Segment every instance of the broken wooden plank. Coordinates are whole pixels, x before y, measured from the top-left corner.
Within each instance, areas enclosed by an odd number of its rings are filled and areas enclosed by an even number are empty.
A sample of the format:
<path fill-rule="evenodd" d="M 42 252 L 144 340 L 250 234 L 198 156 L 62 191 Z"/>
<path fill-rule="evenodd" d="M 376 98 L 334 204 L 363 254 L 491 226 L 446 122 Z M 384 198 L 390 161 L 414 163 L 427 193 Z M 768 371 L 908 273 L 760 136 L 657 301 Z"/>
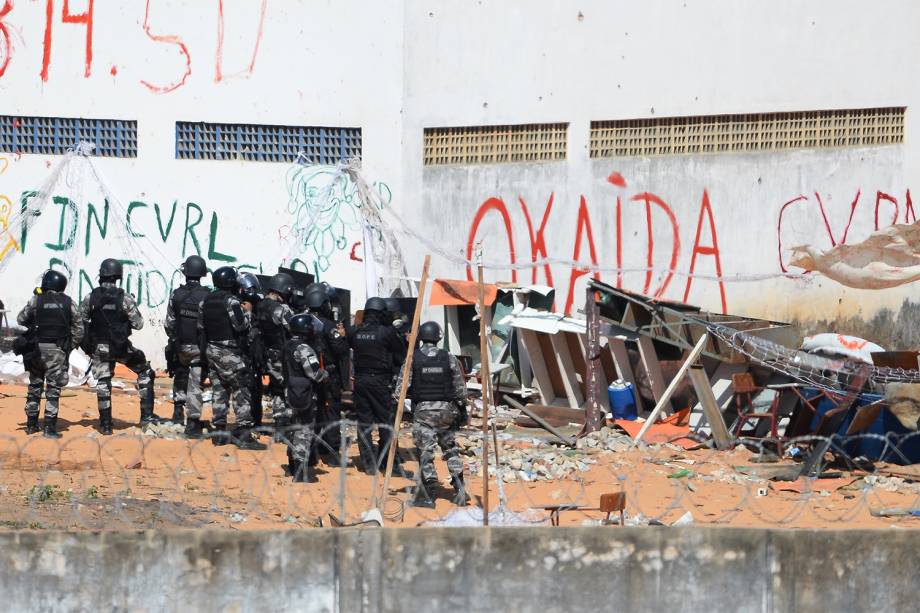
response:
<path fill-rule="evenodd" d="M 705 371 L 702 365 L 694 364 L 689 368 L 689 375 L 704 413 L 709 423 L 717 449 L 724 450 L 731 448 L 732 444 L 732 438 L 722 417 L 720 409 Z"/>
<path fill-rule="evenodd" d="M 638 434 L 634 439 L 633 446 L 637 445 L 650 427 L 654 424 L 660 414 L 669 402 L 671 397 L 686 374 L 692 364 L 694 364 L 703 350 L 709 338 L 708 334 L 703 334 L 682 365 L 674 378 L 668 386 L 661 398 Z"/>
<path fill-rule="evenodd" d="M 535 386 L 540 395 L 541 399 L 544 404 L 550 404 L 555 400 L 556 396 L 548 370 L 546 366 L 545 359 L 536 332 L 526 329 L 521 328 L 519 330 L 523 344 L 530 359 L 534 380 Z"/>

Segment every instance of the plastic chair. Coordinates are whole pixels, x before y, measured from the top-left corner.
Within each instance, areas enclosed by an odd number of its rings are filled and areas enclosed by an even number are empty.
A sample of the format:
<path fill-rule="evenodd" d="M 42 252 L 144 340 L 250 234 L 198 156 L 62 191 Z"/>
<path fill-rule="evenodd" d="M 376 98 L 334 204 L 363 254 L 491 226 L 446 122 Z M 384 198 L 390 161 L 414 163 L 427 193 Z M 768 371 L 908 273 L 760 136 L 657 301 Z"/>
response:
<path fill-rule="evenodd" d="M 753 377 L 750 373 L 737 373 L 732 375 L 732 382 L 734 393 L 737 416 L 737 424 L 735 428 L 735 438 L 740 437 L 744 427 L 749 420 L 770 419 L 770 438 L 778 439 L 777 425 L 779 420 L 777 415 L 778 411 L 780 394 L 776 393 L 770 402 L 768 410 L 762 411 L 766 403 L 756 403 L 754 397 L 767 388 L 756 386 Z"/>

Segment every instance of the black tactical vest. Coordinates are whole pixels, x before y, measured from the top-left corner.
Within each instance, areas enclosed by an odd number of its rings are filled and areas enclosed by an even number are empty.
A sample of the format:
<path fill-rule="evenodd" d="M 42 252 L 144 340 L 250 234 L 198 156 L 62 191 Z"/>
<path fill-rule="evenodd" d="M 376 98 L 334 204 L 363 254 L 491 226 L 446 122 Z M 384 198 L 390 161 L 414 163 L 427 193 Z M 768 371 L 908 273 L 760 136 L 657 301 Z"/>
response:
<path fill-rule="evenodd" d="M 181 345 L 197 345 L 197 323 L 200 303 L 207 298 L 210 293 L 208 289 L 196 284 L 186 284 L 175 290 L 172 297 L 172 306 L 176 319 L 176 338 Z"/>
<path fill-rule="evenodd" d="M 293 408 L 298 409 L 310 408 L 313 401 L 313 382 L 306 374 L 301 363 L 296 359 L 295 351 L 304 341 L 298 337 L 284 343 L 282 350 L 282 361 L 287 403 Z"/>
<path fill-rule="evenodd" d="M 366 323 L 358 327 L 354 333 L 352 347 L 356 374 L 392 374 L 393 363 L 392 356 L 383 343 L 384 325 L 376 323 Z"/>
<path fill-rule="evenodd" d="M 130 321 L 123 307 L 124 290 L 116 287 L 100 286 L 92 291 L 90 301 L 90 322 L 89 331 L 94 344 L 103 343 L 117 346 L 126 343 L 131 334 L 131 328 Z"/>
<path fill-rule="evenodd" d="M 203 322 L 208 342 L 238 340 L 233 327 L 227 305 L 228 299 L 233 295 L 225 290 L 215 290 L 204 299 L 202 307 L 203 311 Z"/>
<path fill-rule="evenodd" d="M 282 350 L 286 341 L 285 329 L 280 325 L 276 324 L 272 319 L 272 313 L 281 303 L 270 299 L 263 299 L 255 308 L 256 321 L 261 334 L 264 345 L 266 349 Z"/>
<path fill-rule="evenodd" d="M 72 303 L 70 297 L 64 294 L 55 292 L 47 292 L 38 296 L 36 314 L 36 320 L 38 343 L 54 343 L 62 346 L 70 338 L 72 318 Z"/>
<path fill-rule="evenodd" d="M 412 403 L 428 401 L 451 401 L 455 396 L 452 383 L 452 375 L 449 356 L 448 352 L 440 349 L 432 356 L 426 355 L 418 348 L 414 354 L 412 366 Z"/>

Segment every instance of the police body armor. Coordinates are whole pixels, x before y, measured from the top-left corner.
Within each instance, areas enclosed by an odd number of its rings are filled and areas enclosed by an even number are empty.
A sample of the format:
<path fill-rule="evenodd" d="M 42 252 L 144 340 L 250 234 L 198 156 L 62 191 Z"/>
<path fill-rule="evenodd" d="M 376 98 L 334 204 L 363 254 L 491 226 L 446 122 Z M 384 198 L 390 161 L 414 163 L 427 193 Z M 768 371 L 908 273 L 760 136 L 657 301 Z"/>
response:
<path fill-rule="evenodd" d="M 198 341 L 197 323 L 199 312 L 199 304 L 208 297 L 211 291 L 199 285 L 184 285 L 173 292 L 172 301 L 173 311 L 177 319 L 176 338 L 179 345 L 196 345 Z"/>
<path fill-rule="evenodd" d="M 257 324 L 260 331 L 262 342 L 265 349 L 271 349 L 281 351 L 284 347 L 286 340 L 284 327 L 272 321 L 272 313 L 281 303 L 270 299 L 264 299 L 257 304 L 255 311 Z"/>
<path fill-rule="evenodd" d="M 72 316 L 72 302 L 70 297 L 64 294 L 51 292 L 41 294 L 38 298 L 36 319 L 37 337 L 39 343 L 53 343 L 62 348 L 70 342 Z"/>
<path fill-rule="evenodd" d="M 217 290 L 210 293 L 204 301 L 202 306 L 205 335 L 208 342 L 227 341 L 237 341 L 237 335 L 233 327 L 227 305 L 228 299 L 233 295 L 225 290 Z"/>
<path fill-rule="evenodd" d="M 288 402 L 292 408 L 309 408 L 313 403 L 313 382 L 306 374 L 302 366 L 295 357 L 294 353 L 297 347 L 305 342 L 301 339 L 291 339 L 284 344 L 282 350 L 282 364 Z M 313 368 L 319 368 L 318 362 Z"/>
<path fill-rule="evenodd" d="M 413 360 L 412 369 L 412 403 L 431 401 L 451 401 L 454 397 L 452 382 L 452 376 L 449 355 L 446 351 L 439 349 L 435 355 L 427 356 L 420 350 L 416 350 Z"/>
<path fill-rule="evenodd" d="M 123 307 L 124 290 L 116 287 L 99 286 L 92 291 L 90 302 L 90 323 L 88 333 L 93 347 L 99 343 L 109 345 L 111 354 L 119 355 L 127 349 L 127 345 L 131 332 L 130 321 Z"/>
<path fill-rule="evenodd" d="M 382 339 L 385 326 L 377 323 L 370 323 L 359 326 L 354 335 L 353 354 L 356 374 L 383 374 L 388 375 L 392 374 L 393 357 L 383 344 Z"/>

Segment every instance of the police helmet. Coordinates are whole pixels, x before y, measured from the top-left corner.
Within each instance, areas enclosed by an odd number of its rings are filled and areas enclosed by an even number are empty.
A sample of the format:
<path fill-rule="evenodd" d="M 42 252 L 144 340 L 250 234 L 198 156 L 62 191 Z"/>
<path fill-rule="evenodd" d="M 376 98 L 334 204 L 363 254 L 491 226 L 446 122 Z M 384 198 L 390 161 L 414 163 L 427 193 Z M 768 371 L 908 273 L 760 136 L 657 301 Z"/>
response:
<path fill-rule="evenodd" d="M 326 289 L 322 284 L 316 283 L 308 287 L 305 295 L 307 307 L 315 310 L 320 309 L 330 300 Z"/>
<path fill-rule="evenodd" d="M 243 298 L 254 299 L 260 298 L 262 290 L 258 277 L 252 273 L 241 273 L 238 277 L 239 288 L 240 294 Z"/>
<path fill-rule="evenodd" d="M 399 300 L 394 297 L 389 297 L 384 299 L 385 304 L 387 312 L 394 314 L 402 312 L 402 307 Z"/>
<path fill-rule="evenodd" d="M 215 288 L 227 290 L 235 290 L 239 285 L 239 281 L 237 272 L 233 267 L 225 266 L 217 269 L 212 272 L 212 281 Z"/>
<path fill-rule="evenodd" d="M 60 272 L 53 270 L 48 270 L 43 275 L 41 283 L 41 288 L 43 291 L 48 290 L 62 292 L 66 289 L 67 283 L 67 278 Z"/>
<path fill-rule="evenodd" d="M 442 330 L 440 325 L 433 321 L 429 321 L 422 324 L 421 325 L 418 330 L 418 337 L 421 341 L 435 343 L 439 342 L 442 338 Z"/>
<path fill-rule="evenodd" d="M 99 274 L 99 278 L 106 278 L 121 279 L 123 275 L 123 267 L 121 262 L 112 258 L 107 258 L 102 261 L 100 265 Z"/>
<path fill-rule="evenodd" d="M 207 266 L 205 260 L 201 257 L 197 255 L 190 255 L 181 266 L 181 270 L 185 277 L 190 278 L 199 279 L 207 275 Z"/>
<path fill-rule="evenodd" d="M 267 290 L 278 294 L 286 300 L 291 298 L 293 292 L 294 280 L 288 273 L 277 273 L 271 277 L 267 285 Z"/>
<path fill-rule="evenodd" d="M 372 297 L 367 300 L 365 304 L 364 311 L 376 311 L 382 313 L 386 312 L 387 308 L 386 302 L 383 298 L 377 297 Z"/>
<path fill-rule="evenodd" d="M 298 314 L 291 318 L 289 322 L 290 331 L 292 335 L 310 338 L 316 333 L 322 330 L 322 323 L 314 316 L 310 314 Z"/>

